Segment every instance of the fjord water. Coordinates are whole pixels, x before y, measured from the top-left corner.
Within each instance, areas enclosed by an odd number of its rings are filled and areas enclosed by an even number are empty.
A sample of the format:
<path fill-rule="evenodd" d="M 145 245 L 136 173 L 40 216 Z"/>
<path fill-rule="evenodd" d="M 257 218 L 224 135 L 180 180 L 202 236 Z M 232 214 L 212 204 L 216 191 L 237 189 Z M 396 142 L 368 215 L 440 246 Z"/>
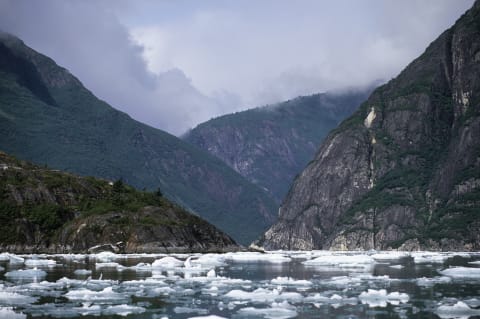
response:
<path fill-rule="evenodd" d="M 203 254 L 118 255 L 109 252 L 92 255 L 22 255 L 0 254 L 0 318 L 64 318 L 68 317 L 101 318 L 127 317 L 132 318 L 388 318 L 480 318 L 480 253 L 386 252 L 357 252 L 298 251 L 294 252 Z"/>

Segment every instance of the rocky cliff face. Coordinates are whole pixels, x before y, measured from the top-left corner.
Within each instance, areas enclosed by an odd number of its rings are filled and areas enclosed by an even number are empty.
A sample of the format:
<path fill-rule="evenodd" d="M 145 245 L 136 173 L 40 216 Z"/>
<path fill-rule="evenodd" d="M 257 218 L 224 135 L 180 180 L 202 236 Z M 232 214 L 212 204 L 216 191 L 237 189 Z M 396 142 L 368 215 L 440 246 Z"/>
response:
<path fill-rule="evenodd" d="M 78 174 L 96 176 L 112 180 L 121 179 L 139 189 L 161 190 L 169 198 L 206 219 L 227 232 L 240 242 L 247 243 L 256 238 L 275 221 L 277 206 L 266 192 L 248 181 L 217 158 L 167 133 L 140 123 L 98 99 L 89 91 L 74 76 L 47 57 L 36 52 L 15 37 L 0 33 L 0 149 L 20 158 Z"/>
<path fill-rule="evenodd" d="M 140 192 L 120 182 L 113 183 L 89 177 L 81 177 L 30 164 L 0 153 L 0 250 L 21 253 L 57 253 L 86 252 L 93 249 L 129 253 L 146 252 L 225 251 L 239 248 L 231 238 L 200 218 L 171 203 L 158 193 Z"/>
<path fill-rule="evenodd" d="M 375 90 L 359 110 L 331 133 L 320 148 L 314 159 L 295 181 L 281 207 L 279 221 L 266 232 L 259 242 L 268 249 L 437 249 L 480 250 L 480 31 L 480 2 L 476 1 L 474 6 L 436 40 L 396 78 Z"/>
<path fill-rule="evenodd" d="M 243 176 L 267 191 L 280 203 L 286 194 L 294 178 L 307 164 L 328 132 L 335 127 L 355 110 L 368 96 L 370 89 L 344 92 L 329 93 L 300 97 L 286 102 L 227 115 L 202 123 L 185 135 L 185 140 L 219 158 Z"/>

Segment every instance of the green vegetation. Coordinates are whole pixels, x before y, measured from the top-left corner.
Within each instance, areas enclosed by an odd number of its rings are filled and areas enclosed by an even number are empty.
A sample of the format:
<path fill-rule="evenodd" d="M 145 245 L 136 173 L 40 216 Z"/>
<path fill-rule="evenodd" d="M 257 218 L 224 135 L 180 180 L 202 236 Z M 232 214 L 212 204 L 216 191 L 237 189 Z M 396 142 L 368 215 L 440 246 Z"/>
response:
<path fill-rule="evenodd" d="M 170 202 L 158 192 L 138 191 L 126 184 L 120 179 L 111 185 L 108 181 L 87 177 L 80 177 L 21 162 L 5 154 L 0 153 L 0 163 L 7 165 L 8 169 L 0 170 L 0 243 L 13 243 L 18 241 L 18 222 L 23 220 L 23 227 L 33 227 L 47 237 L 51 237 L 67 223 L 77 217 L 85 217 L 114 212 L 127 212 L 128 214 L 111 222 L 120 226 L 126 226 L 132 224 L 134 214 L 144 207 L 153 206 L 175 211 L 179 217 L 187 223 L 195 220 L 180 208 Z M 151 216 L 141 219 L 140 224 L 151 225 L 165 224 L 174 225 L 181 225 L 167 216 Z"/>

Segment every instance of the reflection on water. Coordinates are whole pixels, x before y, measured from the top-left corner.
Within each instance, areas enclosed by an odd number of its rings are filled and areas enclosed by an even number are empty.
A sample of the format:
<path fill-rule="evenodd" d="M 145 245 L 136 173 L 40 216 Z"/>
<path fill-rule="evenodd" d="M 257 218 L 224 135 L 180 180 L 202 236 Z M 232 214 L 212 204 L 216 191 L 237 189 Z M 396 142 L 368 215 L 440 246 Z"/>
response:
<path fill-rule="evenodd" d="M 370 252 L 366 253 L 313 251 L 309 252 L 270 252 L 266 254 L 253 253 L 147 255 L 117 255 L 110 253 L 91 255 L 22 255 L 0 254 L 0 318 L 62 318 L 71 317 L 94 318 L 115 318 L 120 316 L 134 318 L 315 318 L 480 318 L 480 253 L 426 253 Z"/>

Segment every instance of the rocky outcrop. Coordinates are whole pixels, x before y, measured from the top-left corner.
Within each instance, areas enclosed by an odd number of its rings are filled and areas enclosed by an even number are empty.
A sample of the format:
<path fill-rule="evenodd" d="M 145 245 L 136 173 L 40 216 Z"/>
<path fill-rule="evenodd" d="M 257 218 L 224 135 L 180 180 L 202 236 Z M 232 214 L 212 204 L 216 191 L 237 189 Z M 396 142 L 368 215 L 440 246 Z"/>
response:
<path fill-rule="evenodd" d="M 49 58 L 29 48 L 21 40 L 0 32 L 0 149 L 25 160 L 86 176 L 93 176 L 114 180 L 121 178 L 129 184 L 141 189 L 155 190 L 159 187 L 165 196 L 199 215 L 231 235 L 240 242 L 248 243 L 265 231 L 276 219 L 277 206 L 273 199 L 261 188 L 253 184 L 215 157 L 167 133 L 140 123 L 95 97 L 80 81 Z"/>
<path fill-rule="evenodd" d="M 114 183 L 89 177 L 80 177 L 20 161 L 0 152 L 0 250 L 19 253 L 82 253 L 100 251 L 112 251 L 118 253 L 200 252 L 214 252 L 238 250 L 239 246 L 228 236 L 210 224 L 167 200 L 158 193 L 139 192 L 119 181 Z"/>
<path fill-rule="evenodd" d="M 268 249 L 399 249 L 480 250 L 480 30 L 480 2 L 476 1 L 474 6 L 436 40 L 396 78 L 375 90 L 359 110 L 330 133 L 313 160 L 295 181 L 281 207 L 279 221 L 268 230 L 258 243 Z"/>
<path fill-rule="evenodd" d="M 327 133 L 353 112 L 368 96 L 370 89 L 359 89 L 342 92 L 333 92 L 300 97 L 281 103 L 226 115 L 213 119 L 199 125 L 184 136 L 185 140 L 217 157 L 250 181 L 266 190 L 280 203 L 286 194 L 290 185 L 294 178 L 308 163 Z"/>

